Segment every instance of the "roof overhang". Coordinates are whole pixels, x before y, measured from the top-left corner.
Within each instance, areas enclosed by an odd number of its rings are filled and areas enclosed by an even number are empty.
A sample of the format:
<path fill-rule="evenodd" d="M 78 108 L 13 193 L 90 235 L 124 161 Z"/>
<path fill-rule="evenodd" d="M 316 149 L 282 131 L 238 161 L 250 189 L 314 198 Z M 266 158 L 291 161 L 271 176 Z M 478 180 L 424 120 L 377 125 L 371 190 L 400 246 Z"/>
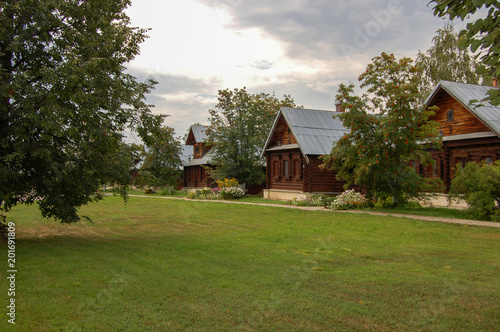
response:
<path fill-rule="evenodd" d="M 287 145 L 282 145 L 273 147 L 265 150 L 266 151 L 276 151 L 297 149 L 301 149 L 300 148 L 299 144 L 285 144 Z"/>
<path fill-rule="evenodd" d="M 481 132 L 475 133 L 463 134 L 447 136 L 442 137 L 443 142 L 449 141 L 453 141 L 469 139 L 482 138 L 491 137 L 495 137 L 499 136 L 494 132 L 492 131 L 489 131 L 485 132 Z"/>

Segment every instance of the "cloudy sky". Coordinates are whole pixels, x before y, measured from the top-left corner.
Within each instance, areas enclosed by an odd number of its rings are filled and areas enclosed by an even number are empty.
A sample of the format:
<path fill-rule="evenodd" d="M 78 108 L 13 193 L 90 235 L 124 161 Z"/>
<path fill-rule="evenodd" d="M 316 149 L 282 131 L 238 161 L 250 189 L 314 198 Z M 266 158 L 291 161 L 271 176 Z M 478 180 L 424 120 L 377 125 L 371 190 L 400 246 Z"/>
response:
<path fill-rule="evenodd" d="M 307 108 L 334 109 L 334 96 L 340 83 L 357 82 L 357 78 L 374 56 L 384 52 L 393 53 L 399 58 L 405 56 L 414 57 L 418 52 L 428 50 L 436 30 L 444 25 L 445 21 L 434 16 L 428 0 L 296 0 L 276 1 L 254 0 L 133 0 L 132 5 L 127 11 L 133 26 L 151 28 L 148 39 L 142 44 L 140 56 L 128 65 L 128 71 L 141 80 L 151 76 L 160 83 L 148 98 L 148 102 L 155 105 L 154 112 L 170 115 L 164 124 L 174 127 L 178 136 L 183 136 L 191 124 L 198 122 L 208 124 L 208 110 L 216 105 L 218 89 L 246 88 L 251 93 L 274 93 L 280 98 L 285 94 L 290 94 L 298 104 Z M 458 21 L 455 28 L 461 28 L 465 25 Z"/>

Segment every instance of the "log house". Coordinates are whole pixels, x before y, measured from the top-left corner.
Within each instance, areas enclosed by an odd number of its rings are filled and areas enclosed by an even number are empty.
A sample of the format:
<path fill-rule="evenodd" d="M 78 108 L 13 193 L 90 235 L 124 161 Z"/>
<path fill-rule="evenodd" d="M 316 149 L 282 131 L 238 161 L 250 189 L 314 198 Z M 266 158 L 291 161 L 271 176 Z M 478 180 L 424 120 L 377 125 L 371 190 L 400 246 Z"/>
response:
<path fill-rule="evenodd" d="M 454 170 L 457 163 L 463 166 L 470 161 L 492 163 L 500 159 L 500 107 L 491 105 L 487 102 L 480 102 L 486 97 L 488 91 L 493 87 L 445 81 L 441 81 L 435 88 L 426 101 L 426 106 L 438 106 L 439 110 L 430 119 L 439 122 L 440 134 L 443 138 L 442 151 L 431 151 L 435 164 L 427 169 L 420 167 L 419 171 L 429 176 L 441 178 L 445 185 L 445 191 L 449 189 L 451 180 L 454 176 Z M 477 102 L 471 104 L 471 100 L 477 100 Z"/>
<path fill-rule="evenodd" d="M 314 193 L 337 194 L 343 192 L 344 183 L 336 179 L 335 172 L 319 168 L 322 163 L 319 157 L 330 153 L 334 142 L 341 138 L 347 130 L 339 119 L 332 116 L 340 113 L 333 111 L 317 110 L 294 108 L 281 108 L 278 113 L 263 150 L 263 155 L 267 161 L 266 180 L 267 185 L 264 191 L 264 198 L 275 199 L 289 199 L 306 196 Z"/>
<path fill-rule="evenodd" d="M 191 126 L 190 131 L 186 140 L 186 145 L 192 146 L 193 152 L 193 158 L 184 163 L 184 174 L 183 185 L 185 188 L 192 189 L 207 187 L 212 187 L 213 181 L 208 175 L 204 166 L 209 165 L 210 161 L 210 147 L 205 144 L 206 135 L 205 132 L 208 127 L 196 125 L 198 126 Z"/>

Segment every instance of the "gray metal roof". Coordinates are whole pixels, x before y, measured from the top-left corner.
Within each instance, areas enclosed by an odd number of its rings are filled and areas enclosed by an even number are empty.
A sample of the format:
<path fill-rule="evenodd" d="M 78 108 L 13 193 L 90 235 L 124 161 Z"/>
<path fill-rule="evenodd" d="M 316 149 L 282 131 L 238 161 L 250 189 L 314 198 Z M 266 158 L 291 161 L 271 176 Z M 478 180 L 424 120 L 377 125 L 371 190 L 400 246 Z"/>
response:
<path fill-rule="evenodd" d="M 203 142 L 207 137 L 206 133 L 205 132 L 208 128 L 208 126 L 197 125 L 193 125 L 190 129 L 192 132 L 194 136 L 195 142 L 198 143 Z"/>
<path fill-rule="evenodd" d="M 183 165 L 184 167 L 188 166 L 205 165 L 210 164 L 212 151 L 210 150 L 201 158 L 194 159 L 186 161 Z"/>
<path fill-rule="evenodd" d="M 181 148 L 181 153 L 180 157 L 182 162 L 184 163 L 193 158 L 193 146 L 189 145 L 182 145 Z"/>
<path fill-rule="evenodd" d="M 300 149 L 303 155 L 325 155 L 330 153 L 334 143 L 349 131 L 343 125 L 340 119 L 332 117 L 340 113 L 333 111 L 295 108 L 281 108 L 278 114 L 265 146 L 264 151 L 266 150 L 274 132 L 278 119 L 282 113 L 293 135 L 297 141 Z"/>
<path fill-rule="evenodd" d="M 491 105 L 489 102 L 483 102 L 481 101 L 487 97 L 487 92 L 494 88 L 490 86 L 484 86 L 472 84 L 461 83 L 446 81 L 440 81 L 426 101 L 427 106 L 436 95 L 441 88 L 452 96 L 458 101 L 467 109 L 483 122 L 487 126 L 498 135 L 500 135 L 500 107 Z M 469 102 L 474 99 L 480 101 L 473 104 Z"/>

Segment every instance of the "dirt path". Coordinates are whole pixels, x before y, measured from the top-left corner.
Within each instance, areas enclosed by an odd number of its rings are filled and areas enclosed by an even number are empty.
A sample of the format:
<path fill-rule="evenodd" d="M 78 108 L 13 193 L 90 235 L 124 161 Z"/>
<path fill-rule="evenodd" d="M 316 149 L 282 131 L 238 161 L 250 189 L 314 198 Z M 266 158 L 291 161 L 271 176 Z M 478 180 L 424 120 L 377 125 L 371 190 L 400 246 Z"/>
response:
<path fill-rule="evenodd" d="M 500 222 L 495 222 L 482 221 L 463 219 L 448 218 L 416 215 L 411 214 L 393 213 L 370 211 L 348 210 L 339 210 L 335 211 L 327 209 L 323 207 L 300 206 L 296 206 L 280 204 L 256 203 L 219 200 L 213 200 L 209 202 L 233 204 L 238 204 L 255 205 L 276 207 L 298 209 L 309 211 L 329 211 L 333 213 L 348 213 L 367 214 L 381 216 L 387 216 L 420 220 L 434 222 L 469 225 L 474 226 L 500 228 Z M 178 199 L 195 202 L 200 200 L 194 200 L 181 197 L 166 197 L 142 195 L 128 195 L 131 197 L 153 198 L 164 199 Z"/>

